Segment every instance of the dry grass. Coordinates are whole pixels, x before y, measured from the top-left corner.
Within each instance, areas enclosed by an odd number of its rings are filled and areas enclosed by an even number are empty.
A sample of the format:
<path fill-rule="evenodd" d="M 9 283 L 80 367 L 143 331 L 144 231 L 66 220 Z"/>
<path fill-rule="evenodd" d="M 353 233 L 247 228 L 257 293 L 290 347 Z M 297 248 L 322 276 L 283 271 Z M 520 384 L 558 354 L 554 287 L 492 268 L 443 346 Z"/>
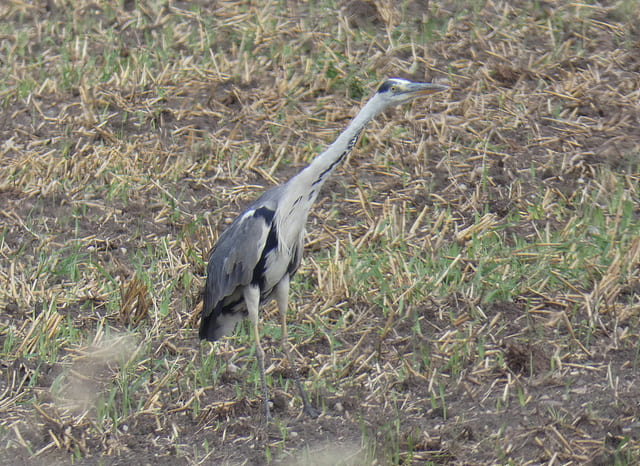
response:
<path fill-rule="evenodd" d="M 52 0 L 32 3 L 12 1 L 0 6 L 0 100 L 0 415 L 1 463 L 146 463 L 315 464 L 632 464 L 640 460 L 640 422 L 638 378 L 640 283 L 640 10 L 634 0 L 593 3 L 376 1 L 318 2 L 101 2 Z M 265 431 L 259 428 L 260 399 L 252 343 L 244 326 L 234 337 L 213 346 L 197 341 L 198 302 L 207 254 L 221 230 L 258 192 L 295 174 L 341 130 L 381 79 L 389 75 L 449 82 L 453 90 L 373 121 L 354 154 L 328 183 L 310 219 L 306 258 L 293 286 L 290 335 L 312 397 L 325 413 L 316 421 L 298 417 L 301 408 L 279 348 L 275 309 L 262 310 L 276 423 Z"/>

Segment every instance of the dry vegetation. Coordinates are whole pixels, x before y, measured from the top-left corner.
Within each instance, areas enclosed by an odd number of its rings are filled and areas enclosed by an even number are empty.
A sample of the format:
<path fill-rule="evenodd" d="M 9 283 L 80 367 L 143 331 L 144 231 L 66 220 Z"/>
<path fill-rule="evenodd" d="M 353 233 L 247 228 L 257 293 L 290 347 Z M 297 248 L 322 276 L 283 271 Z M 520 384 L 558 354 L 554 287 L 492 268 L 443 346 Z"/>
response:
<path fill-rule="evenodd" d="M 573 3 L 560 1 L 297 1 L 245 2 L 10 0 L 0 7 L 0 463 L 165 464 L 301 464 L 630 464 L 640 462 L 640 335 L 640 13 L 636 0 Z M 276 310 L 265 308 L 263 331 L 276 422 L 260 429 L 260 393 L 253 349 L 246 325 L 233 337 L 215 345 L 197 341 L 197 309 L 207 253 L 226 224 L 263 189 L 290 177 L 335 137 L 382 78 L 389 76 L 448 82 L 452 91 L 392 112 L 372 123 L 355 152 L 327 185 L 310 220 L 305 260 L 293 286 L 289 333 L 313 400 L 325 413 L 316 421 L 300 417 L 301 406 L 280 349 Z"/>

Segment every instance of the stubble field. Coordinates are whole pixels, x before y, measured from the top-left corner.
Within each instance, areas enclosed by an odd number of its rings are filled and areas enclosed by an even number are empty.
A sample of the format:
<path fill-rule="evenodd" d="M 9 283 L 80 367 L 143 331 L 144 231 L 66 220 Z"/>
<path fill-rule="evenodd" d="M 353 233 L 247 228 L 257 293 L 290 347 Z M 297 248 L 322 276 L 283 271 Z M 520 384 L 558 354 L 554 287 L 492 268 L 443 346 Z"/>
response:
<path fill-rule="evenodd" d="M 538 1 L 286 1 L 240 2 L 9 0 L 0 5 L 0 464 L 21 464 L 638 464 L 640 456 L 640 8 L 635 0 L 590 2 Z M 315 420 L 301 416 L 301 403 L 281 348 L 276 306 L 262 308 L 262 334 L 275 422 L 263 427 L 259 376 L 248 325 L 239 326 L 234 336 L 212 345 L 197 340 L 199 303 L 208 253 L 225 226 L 264 189 L 287 180 L 332 141 L 385 77 L 449 83 L 452 90 L 389 112 L 372 122 L 354 151 L 325 186 L 310 217 L 304 259 L 291 288 L 289 337 L 311 399 L 323 414 Z"/>

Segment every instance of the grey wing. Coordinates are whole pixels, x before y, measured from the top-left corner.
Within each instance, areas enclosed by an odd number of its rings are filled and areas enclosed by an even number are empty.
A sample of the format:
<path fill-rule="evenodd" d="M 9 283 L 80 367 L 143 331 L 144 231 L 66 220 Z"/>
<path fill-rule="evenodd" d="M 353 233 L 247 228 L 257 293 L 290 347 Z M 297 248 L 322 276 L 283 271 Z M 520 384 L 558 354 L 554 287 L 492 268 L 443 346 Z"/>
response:
<path fill-rule="evenodd" d="M 276 206 L 275 202 L 260 202 L 261 198 L 235 220 L 221 236 L 210 256 L 207 270 L 207 274 L 202 315 L 205 317 L 210 315 L 224 298 L 231 295 L 239 287 L 249 285 L 252 280 L 254 271 L 264 250 L 275 213 Z"/>

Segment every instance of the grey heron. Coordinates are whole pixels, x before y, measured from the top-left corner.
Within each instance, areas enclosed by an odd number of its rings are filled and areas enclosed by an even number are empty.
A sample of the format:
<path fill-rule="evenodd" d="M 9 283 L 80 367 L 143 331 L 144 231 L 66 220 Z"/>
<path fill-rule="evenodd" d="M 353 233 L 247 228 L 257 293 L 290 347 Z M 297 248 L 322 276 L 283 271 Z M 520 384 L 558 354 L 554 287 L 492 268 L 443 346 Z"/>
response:
<path fill-rule="evenodd" d="M 418 97 L 446 90 L 448 86 L 440 84 L 411 82 L 403 79 L 392 78 L 385 81 L 333 143 L 304 169 L 285 183 L 271 188 L 265 192 L 231 223 L 220 236 L 209 257 L 199 333 L 199 338 L 214 341 L 232 332 L 239 321 L 248 316 L 252 323 L 257 358 L 259 366 L 266 421 L 270 418 L 263 349 L 260 342 L 258 311 L 261 305 L 275 298 L 279 312 L 282 330 L 282 347 L 290 366 L 304 406 L 304 412 L 314 417 L 318 414 L 309 402 L 290 354 L 286 325 L 286 317 L 290 282 L 301 262 L 303 250 L 304 228 L 310 210 L 324 183 L 337 166 L 352 150 L 367 123 L 387 108 L 408 102 Z"/>

